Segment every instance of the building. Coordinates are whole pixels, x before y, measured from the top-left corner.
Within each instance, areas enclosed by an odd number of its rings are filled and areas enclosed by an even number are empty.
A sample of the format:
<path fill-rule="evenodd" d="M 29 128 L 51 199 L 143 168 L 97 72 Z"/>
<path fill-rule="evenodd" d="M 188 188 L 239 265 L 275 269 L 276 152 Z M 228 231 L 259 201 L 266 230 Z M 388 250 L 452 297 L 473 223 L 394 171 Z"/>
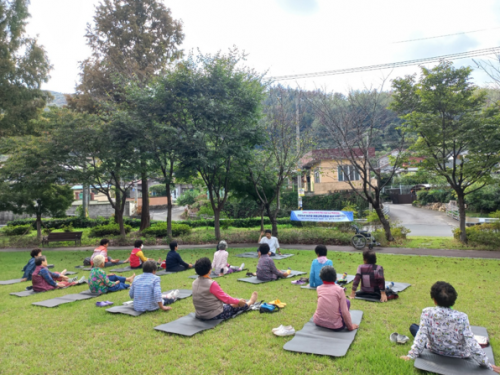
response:
<path fill-rule="evenodd" d="M 336 149 L 325 149 L 321 150 L 314 150 L 305 154 L 301 161 L 301 165 L 303 173 L 302 181 L 305 192 L 310 194 L 319 195 L 352 189 L 349 180 L 357 188 L 362 189 L 362 183 L 359 171 L 348 160 L 342 150 Z M 375 148 L 370 148 L 367 155 L 371 158 L 375 158 Z M 361 149 L 353 150 L 360 159 L 364 157 Z"/>

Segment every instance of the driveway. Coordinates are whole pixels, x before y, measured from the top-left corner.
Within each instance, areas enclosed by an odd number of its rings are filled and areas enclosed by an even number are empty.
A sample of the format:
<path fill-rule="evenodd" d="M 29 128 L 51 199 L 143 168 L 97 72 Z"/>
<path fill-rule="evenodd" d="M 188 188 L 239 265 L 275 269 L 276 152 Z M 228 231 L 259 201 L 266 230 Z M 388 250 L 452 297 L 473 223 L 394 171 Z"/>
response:
<path fill-rule="evenodd" d="M 167 216 L 167 212 L 166 208 L 161 210 L 150 210 L 150 213 L 152 220 L 157 220 L 166 221 Z M 186 207 L 184 206 L 173 206 L 172 209 L 172 220 L 176 221 L 181 220 L 182 220 L 180 216 L 184 211 Z"/>
<path fill-rule="evenodd" d="M 453 237 L 452 231 L 459 225 L 457 221 L 447 216 L 446 213 L 430 210 L 414 207 L 410 204 L 390 204 L 390 215 L 391 221 L 397 220 L 404 226 L 411 230 L 410 236 L 425 236 L 448 237 Z"/>

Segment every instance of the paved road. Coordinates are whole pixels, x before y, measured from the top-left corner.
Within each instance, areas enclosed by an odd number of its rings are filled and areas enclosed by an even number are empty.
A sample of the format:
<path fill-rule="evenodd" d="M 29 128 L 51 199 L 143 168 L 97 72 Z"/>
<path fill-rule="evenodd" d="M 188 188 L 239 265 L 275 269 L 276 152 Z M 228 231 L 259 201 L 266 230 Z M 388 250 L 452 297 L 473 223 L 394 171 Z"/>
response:
<path fill-rule="evenodd" d="M 411 230 L 410 236 L 426 236 L 449 237 L 453 237 L 452 230 L 459 226 L 457 221 L 449 217 L 445 214 L 446 213 L 430 210 L 414 207 L 410 204 L 390 204 L 390 214 L 391 220 L 397 220 L 404 226 Z"/>
<path fill-rule="evenodd" d="M 167 211 L 168 210 L 165 209 L 161 210 L 151 210 L 150 213 L 152 220 L 160 220 L 165 221 L 167 217 Z M 182 220 L 180 216 L 184 211 L 185 210 L 185 206 L 173 206 L 172 209 L 172 220 L 176 221 L 178 220 Z"/>

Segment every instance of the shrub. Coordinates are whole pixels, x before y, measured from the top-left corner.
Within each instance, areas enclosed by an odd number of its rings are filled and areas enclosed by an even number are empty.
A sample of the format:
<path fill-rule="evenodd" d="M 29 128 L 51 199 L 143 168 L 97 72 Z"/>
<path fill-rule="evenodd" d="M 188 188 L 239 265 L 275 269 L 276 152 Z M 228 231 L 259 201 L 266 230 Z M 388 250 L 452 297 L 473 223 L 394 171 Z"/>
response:
<path fill-rule="evenodd" d="M 30 224 L 24 224 L 26 225 L 8 226 L 4 227 L 2 231 L 5 235 L 9 236 L 22 235 L 29 233 L 33 228 Z"/>
<path fill-rule="evenodd" d="M 42 220 L 45 228 L 52 229 L 60 229 L 67 226 L 71 226 L 74 228 L 91 228 L 102 225 L 114 224 L 114 218 L 106 219 L 101 217 L 94 219 L 75 217 L 70 217 L 68 218 L 48 218 Z M 7 226 L 27 225 L 28 224 L 32 226 L 32 228 L 36 229 L 36 218 L 26 219 L 14 220 L 7 223 Z M 140 228 L 140 219 L 124 218 L 124 224 L 131 226 L 133 228 Z M 152 223 L 159 222 L 157 221 L 152 221 Z"/>
<path fill-rule="evenodd" d="M 144 229 L 141 233 L 145 236 L 166 237 L 167 235 L 167 222 L 156 224 L 148 228 Z M 190 234 L 192 230 L 191 227 L 185 224 L 178 224 L 172 223 L 172 236 L 177 237 Z"/>
<path fill-rule="evenodd" d="M 497 222 L 493 224 L 483 224 L 470 227 L 466 227 L 466 232 L 469 243 L 476 245 L 481 245 L 494 246 L 498 247 L 500 240 L 500 226 Z M 459 228 L 456 228 L 453 232 L 454 238 L 458 240 L 460 236 L 461 232 Z"/>
<path fill-rule="evenodd" d="M 177 202 L 176 200 L 177 205 L 181 206 L 190 205 L 194 204 L 196 202 L 196 198 L 201 194 L 198 190 L 189 190 L 187 191 L 186 191 L 178 197 Z"/>
<path fill-rule="evenodd" d="M 430 190 L 422 190 L 417 192 L 418 201 L 423 205 L 430 203 L 448 203 L 452 198 L 452 194 L 451 190 L 435 189 Z"/>
<path fill-rule="evenodd" d="M 118 224 L 109 224 L 105 225 L 102 225 L 94 227 L 92 229 L 90 232 L 89 237 L 102 237 L 110 235 L 119 236 L 120 234 L 120 229 Z M 132 227 L 129 225 L 124 225 L 125 229 L 125 233 L 129 233 L 131 231 Z"/>

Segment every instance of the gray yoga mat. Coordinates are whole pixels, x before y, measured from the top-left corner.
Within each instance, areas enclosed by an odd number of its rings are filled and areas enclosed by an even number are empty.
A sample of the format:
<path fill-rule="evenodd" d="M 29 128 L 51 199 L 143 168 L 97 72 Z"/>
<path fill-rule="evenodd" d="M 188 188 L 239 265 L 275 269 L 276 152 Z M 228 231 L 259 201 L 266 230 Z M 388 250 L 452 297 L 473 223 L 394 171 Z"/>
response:
<path fill-rule="evenodd" d="M 270 281 L 264 281 L 257 279 L 256 275 L 251 277 L 237 279 L 237 281 L 247 282 L 253 284 L 258 284 L 270 282 Z M 305 272 L 292 270 L 290 275 L 287 278 L 287 279 L 295 277 L 301 275 L 308 274 Z M 275 280 L 271 280 L 271 281 L 284 280 L 282 278 Z"/>
<path fill-rule="evenodd" d="M 470 358 L 466 359 L 454 358 L 442 356 L 431 352 L 429 350 L 425 349 L 421 355 L 414 361 L 414 367 L 421 370 L 444 375 L 455 375 L 494 374 L 494 372 L 483 367 L 479 366 L 479 364 Z M 472 332 L 476 335 L 488 337 L 488 333 L 485 327 L 471 326 Z M 494 365 L 494 357 L 491 345 L 483 349 L 487 356 L 490 363 Z"/>
<path fill-rule="evenodd" d="M 399 293 L 405 290 L 412 285 L 407 283 L 394 282 L 394 287 L 393 285 L 392 290 L 398 293 Z M 376 302 L 380 303 L 380 300 L 375 298 L 363 297 L 355 297 L 355 299 L 363 300 L 371 302 Z M 385 284 L 387 288 L 389 286 L 391 282 L 387 280 Z"/>
<path fill-rule="evenodd" d="M 126 272 L 134 270 L 128 266 L 127 267 L 112 269 L 111 268 L 110 272 L 115 272 L 119 273 Z M 141 270 L 140 267 L 139 270 Z"/>
<path fill-rule="evenodd" d="M 132 306 L 131 306 L 119 305 L 121 306 L 116 306 L 105 310 L 108 312 L 117 314 L 117 313 L 134 316 L 139 316 L 143 314 L 145 312 L 138 312 L 134 310 Z M 177 298 L 179 300 L 192 296 L 192 290 L 188 289 L 179 289 L 179 294 Z M 166 292 L 162 292 L 162 294 L 171 292 L 173 290 L 170 290 Z"/>
<path fill-rule="evenodd" d="M 156 274 L 156 276 L 162 276 L 171 274 L 174 272 L 170 272 L 163 270 L 162 271 L 158 271 Z"/>
<path fill-rule="evenodd" d="M 212 273 L 210 274 L 210 278 L 214 279 L 214 278 L 222 277 L 218 275 L 219 274 Z M 228 276 L 232 274 L 238 273 L 243 271 L 243 270 L 241 271 L 233 271 L 233 273 L 229 274 L 224 274 L 224 276 L 221 276 L 223 277 Z M 192 275 L 187 278 L 194 279 L 196 279 L 200 276 L 196 275 Z"/>
<path fill-rule="evenodd" d="M 293 339 L 285 344 L 282 348 L 288 351 L 320 355 L 326 355 L 336 357 L 340 357 L 345 356 L 357 333 L 357 329 L 352 331 L 345 330 L 341 331 L 335 331 L 325 328 L 317 326 L 311 318 L 304 326 L 301 330 L 296 333 Z M 362 319 L 363 312 L 359 310 L 350 310 L 352 323 L 359 325 Z"/>
<path fill-rule="evenodd" d="M 350 283 L 354 280 L 355 276 L 351 275 L 347 275 L 346 280 L 348 281 L 342 285 L 346 285 Z M 302 288 L 301 289 L 315 290 L 317 289 L 309 286 L 311 285 L 308 284 L 300 287 Z M 337 274 L 337 277 L 339 277 L 339 274 Z M 340 275 L 341 277 L 341 274 Z"/>
<path fill-rule="evenodd" d="M 32 291 L 34 290 L 25 290 L 25 291 L 13 293 L 10 293 L 10 295 L 12 295 L 20 297 L 26 297 L 32 295 L 37 294 L 39 293 Z"/>
<path fill-rule="evenodd" d="M 237 253 L 236 257 L 245 258 L 258 258 L 258 254 L 256 250 L 255 252 L 249 252 L 238 254 Z M 278 255 L 271 257 L 274 260 L 280 260 L 288 258 L 294 256 L 294 254 L 281 254 L 283 255 Z"/>
<path fill-rule="evenodd" d="M 0 281 L 0 285 L 9 285 L 18 283 L 23 282 L 20 280 L 22 280 L 20 277 L 19 279 L 15 279 L 9 280 Z"/>
<path fill-rule="evenodd" d="M 88 290 L 77 294 L 71 294 L 64 296 L 43 301 L 32 303 L 33 305 L 45 307 L 50 308 L 56 307 L 63 304 L 77 301 L 82 300 L 94 298 L 100 296 L 100 295 L 96 293 L 92 293 Z"/>

